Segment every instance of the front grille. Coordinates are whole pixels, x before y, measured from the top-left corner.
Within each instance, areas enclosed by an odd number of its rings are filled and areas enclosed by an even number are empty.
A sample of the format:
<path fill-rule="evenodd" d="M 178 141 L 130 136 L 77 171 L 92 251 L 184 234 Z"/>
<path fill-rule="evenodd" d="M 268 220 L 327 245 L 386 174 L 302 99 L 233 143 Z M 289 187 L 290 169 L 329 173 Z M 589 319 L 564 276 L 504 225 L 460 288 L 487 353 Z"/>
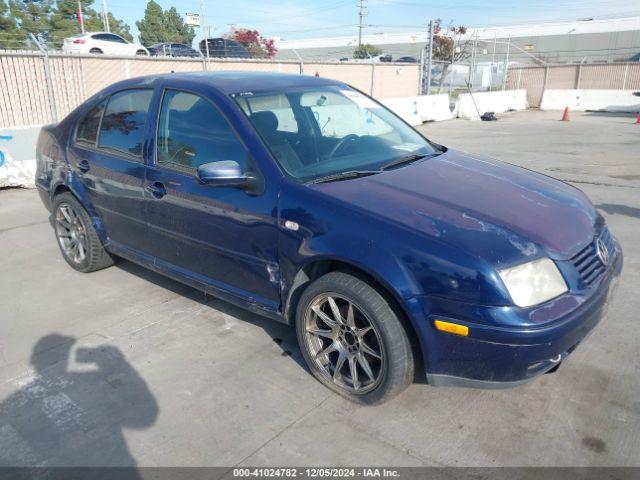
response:
<path fill-rule="evenodd" d="M 586 285 L 590 286 L 594 284 L 598 279 L 606 270 L 608 265 L 603 264 L 597 254 L 596 245 L 596 239 L 595 239 L 577 254 L 571 260 L 580 276 Z M 608 250 L 610 259 L 614 252 L 614 245 L 612 237 L 606 226 L 600 235 L 599 239 L 602 239 Z"/>

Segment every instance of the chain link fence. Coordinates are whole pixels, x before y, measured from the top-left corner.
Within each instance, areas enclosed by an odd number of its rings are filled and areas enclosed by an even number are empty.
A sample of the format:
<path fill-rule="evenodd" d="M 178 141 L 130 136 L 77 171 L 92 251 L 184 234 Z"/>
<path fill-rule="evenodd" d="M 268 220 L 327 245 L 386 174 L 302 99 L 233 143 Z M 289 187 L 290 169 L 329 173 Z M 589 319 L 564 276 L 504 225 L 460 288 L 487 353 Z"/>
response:
<path fill-rule="evenodd" d="M 57 122 L 87 98 L 111 84 L 124 79 L 140 76 L 174 72 L 211 71 L 231 70 L 240 71 L 258 71 L 313 75 L 340 80 L 378 98 L 413 96 L 418 94 L 419 65 L 374 64 L 331 62 L 279 61 L 259 59 L 231 59 L 152 57 L 112 57 L 104 55 L 67 55 L 42 49 L 42 51 L 0 51 L 0 127 L 26 126 Z"/>

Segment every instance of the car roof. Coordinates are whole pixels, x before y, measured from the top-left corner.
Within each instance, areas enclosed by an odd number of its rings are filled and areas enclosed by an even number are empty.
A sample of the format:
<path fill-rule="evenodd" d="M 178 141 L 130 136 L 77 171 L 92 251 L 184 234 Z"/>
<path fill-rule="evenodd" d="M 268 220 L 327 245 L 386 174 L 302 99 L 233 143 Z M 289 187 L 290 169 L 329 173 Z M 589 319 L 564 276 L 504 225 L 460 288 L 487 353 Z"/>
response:
<path fill-rule="evenodd" d="M 188 45 L 176 42 L 163 42 L 161 43 L 157 43 L 150 46 L 151 47 L 157 47 L 165 45 L 177 45 L 184 46 L 190 48 Z"/>
<path fill-rule="evenodd" d="M 326 78 L 304 75 L 289 74 L 272 72 L 223 71 L 216 72 L 197 72 L 161 74 L 135 78 L 124 80 L 113 85 L 109 90 L 147 86 L 153 84 L 157 81 L 169 80 L 173 83 L 182 80 L 191 87 L 195 84 L 214 88 L 224 94 L 287 89 L 292 88 L 321 86 L 326 85 L 345 85 L 341 82 Z"/>

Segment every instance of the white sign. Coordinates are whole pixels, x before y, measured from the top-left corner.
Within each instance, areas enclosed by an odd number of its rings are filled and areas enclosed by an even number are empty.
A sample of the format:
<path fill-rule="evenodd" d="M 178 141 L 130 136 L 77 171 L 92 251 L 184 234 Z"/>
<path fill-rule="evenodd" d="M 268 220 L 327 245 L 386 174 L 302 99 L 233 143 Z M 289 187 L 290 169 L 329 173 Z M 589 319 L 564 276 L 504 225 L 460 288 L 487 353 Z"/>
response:
<path fill-rule="evenodd" d="M 185 21 L 186 25 L 198 27 L 200 26 L 200 15 L 196 13 L 186 13 L 185 16 Z"/>

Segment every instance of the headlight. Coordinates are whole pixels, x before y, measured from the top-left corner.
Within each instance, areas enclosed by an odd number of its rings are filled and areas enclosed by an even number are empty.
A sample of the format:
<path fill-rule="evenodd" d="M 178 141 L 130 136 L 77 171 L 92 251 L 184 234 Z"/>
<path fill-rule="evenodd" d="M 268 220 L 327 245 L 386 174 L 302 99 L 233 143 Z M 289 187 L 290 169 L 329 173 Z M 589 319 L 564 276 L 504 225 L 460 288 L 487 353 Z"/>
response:
<path fill-rule="evenodd" d="M 567 291 L 568 289 L 565 281 L 554 262 L 548 258 L 542 258 L 537 260 L 499 271 L 498 272 L 516 306 L 523 307 L 529 307 L 549 300 Z"/>

